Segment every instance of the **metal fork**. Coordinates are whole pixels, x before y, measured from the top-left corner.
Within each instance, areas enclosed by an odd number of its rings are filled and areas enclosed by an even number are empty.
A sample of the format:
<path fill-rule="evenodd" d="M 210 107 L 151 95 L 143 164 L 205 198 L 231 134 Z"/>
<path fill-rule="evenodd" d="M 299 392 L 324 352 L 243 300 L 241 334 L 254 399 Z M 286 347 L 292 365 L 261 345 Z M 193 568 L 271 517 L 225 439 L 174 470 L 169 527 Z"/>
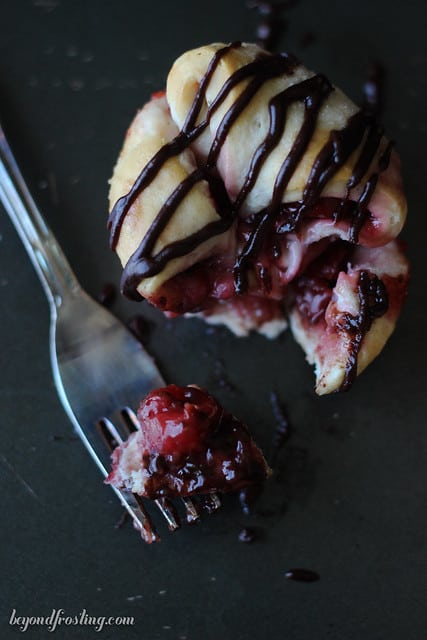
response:
<path fill-rule="evenodd" d="M 24 245 L 43 286 L 49 302 L 51 315 L 50 334 L 50 350 L 54 381 L 62 404 L 76 431 L 102 473 L 106 478 L 112 448 L 122 442 L 122 435 L 139 426 L 133 410 L 149 391 L 165 384 L 153 361 L 138 341 L 117 318 L 96 302 L 81 288 L 61 249 L 34 202 L 21 174 L 0 125 L 0 198 Z M 141 498 L 127 491 L 112 488 L 146 542 L 157 542 L 160 538 Z M 180 522 L 177 512 L 170 501 L 162 499 L 155 502 L 166 520 L 170 531 L 179 528 Z M 192 522 L 199 517 L 199 504 L 187 498 L 184 502 L 187 522 Z M 220 506 L 219 497 L 213 495 L 204 497 L 204 505 L 208 511 L 214 511 Z"/>

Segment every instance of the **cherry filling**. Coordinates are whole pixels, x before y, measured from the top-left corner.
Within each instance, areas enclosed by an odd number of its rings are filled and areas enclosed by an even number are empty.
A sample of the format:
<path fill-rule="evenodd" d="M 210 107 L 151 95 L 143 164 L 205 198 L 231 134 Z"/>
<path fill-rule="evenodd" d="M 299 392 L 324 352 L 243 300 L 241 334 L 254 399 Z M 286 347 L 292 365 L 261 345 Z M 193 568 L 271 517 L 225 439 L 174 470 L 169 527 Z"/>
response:
<path fill-rule="evenodd" d="M 288 283 L 304 271 L 313 286 L 312 296 L 314 301 L 310 319 L 319 316 L 327 303 L 327 291 L 330 287 L 325 284 L 324 269 L 330 269 L 330 259 L 329 248 L 334 237 L 322 237 L 298 248 L 299 239 L 298 235 L 303 225 L 330 220 L 350 234 L 357 210 L 357 204 L 347 200 L 343 201 L 335 198 L 323 198 L 304 214 L 303 220 L 297 220 L 298 203 L 286 205 L 275 217 L 272 224 L 264 225 L 261 214 L 250 219 L 239 219 L 236 229 L 238 251 L 236 256 L 224 255 L 214 257 L 196 264 L 164 283 L 149 299 L 152 304 L 166 312 L 179 315 L 211 310 L 218 301 L 240 301 L 231 307 L 239 314 L 247 315 L 255 305 L 258 310 L 266 307 L 260 314 L 271 317 L 272 306 L 275 306 L 275 316 L 281 316 L 280 305 L 272 305 L 270 301 L 281 301 L 286 296 Z M 362 238 L 374 237 L 376 232 L 374 222 L 368 212 L 360 231 Z M 336 265 L 333 276 L 325 279 L 331 283 L 345 263 L 342 259 Z M 343 242 L 337 253 L 350 253 L 350 248 L 355 244 Z M 292 241 L 296 251 L 303 251 L 302 255 L 292 257 Z M 290 266 L 287 261 L 298 261 Z M 283 253 L 288 252 L 288 259 Z M 289 238 L 291 232 L 295 237 Z M 309 267 L 314 260 L 313 268 Z M 307 304 L 301 307 L 309 308 Z"/>
<path fill-rule="evenodd" d="M 231 414 L 223 409 L 213 396 L 199 387 L 170 385 L 152 392 L 142 401 L 137 416 L 142 429 L 128 437 L 128 441 L 116 449 L 112 455 L 113 469 L 106 481 L 119 488 L 126 488 L 149 498 L 183 496 L 199 493 L 237 491 L 244 487 L 260 483 L 269 475 L 269 469 L 261 452 L 256 446 L 245 425 Z"/>
<path fill-rule="evenodd" d="M 349 243 L 337 241 L 331 244 L 323 254 L 313 261 L 303 274 L 296 281 L 293 287 L 295 299 L 294 303 L 298 310 L 301 316 L 305 318 L 309 324 L 315 324 L 324 318 L 326 309 L 331 299 L 334 288 L 336 284 L 339 273 L 345 269 L 354 248 Z"/>

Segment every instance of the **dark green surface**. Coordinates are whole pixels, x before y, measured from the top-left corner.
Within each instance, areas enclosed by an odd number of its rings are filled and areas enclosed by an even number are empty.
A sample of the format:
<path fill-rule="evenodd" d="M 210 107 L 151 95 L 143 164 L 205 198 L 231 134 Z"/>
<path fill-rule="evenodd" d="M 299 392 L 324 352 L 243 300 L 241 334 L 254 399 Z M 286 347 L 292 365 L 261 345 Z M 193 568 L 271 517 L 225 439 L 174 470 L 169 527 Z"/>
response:
<path fill-rule="evenodd" d="M 274 344 L 256 336 L 240 342 L 222 329 L 210 336 L 199 321 L 164 322 L 156 311 L 120 300 L 113 309 L 123 318 L 142 311 L 152 323 L 148 345 L 169 382 L 206 384 L 230 408 L 249 423 L 260 445 L 268 448 L 274 426 L 268 396 L 274 386 L 287 403 L 296 431 L 291 445 L 309 450 L 305 463 L 297 455 L 283 454 L 280 482 L 272 481 L 264 502 L 276 512 L 269 518 L 246 519 L 232 499 L 227 500 L 223 511 L 198 525 L 164 537 L 161 545 L 145 546 L 129 525 L 120 531 L 113 528 L 122 511 L 79 442 L 66 439 L 73 432 L 55 394 L 48 355 L 48 305 L 27 257 L 5 213 L 0 211 L 1 373 L 0 403 L 1 443 L 0 638 L 20 637 L 18 630 L 7 625 L 13 608 L 20 615 L 48 615 L 56 607 L 73 616 L 84 609 L 92 616 L 135 616 L 134 627 L 103 629 L 100 638 L 217 640 L 288 638 L 294 640 L 424 640 L 427 634 L 426 409 L 425 271 L 426 237 L 427 61 L 424 2 L 301 2 L 289 12 L 290 28 L 282 45 L 298 53 L 312 68 L 325 72 L 357 101 L 368 61 L 378 58 L 387 64 L 388 76 L 386 124 L 400 151 L 411 212 L 405 233 L 414 270 L 411 291 L 396 333 L 384 352 L 347 395 L 318 399 L 312 391 L 313 377 L 298 347 L 287 334 Z M 108 248 L 105 226 L 107 182 L 129 120 L 153 90 L 161 89 L 171 61 L 183 50 L 215 40 L 253 39 L 255 16 L 244 9 L 244 0 L 218 0 L 214 3 L 158 1 L 1 1 L 0 33 L 0 107 L 2 121 L 31 188 L 83 285 L 96 296 L 106 281 L 119 282 L 120 268 Z M 97 634 L 92 629 L 71 626 L 50 634 L 42 628 L 27 630 L 27 638 L 89 638 Z M 284 571 L 297 565 L 318 571 L 322 579 L 312 585 L 286 581 Z M 220 356 L 238 393 L 221 390 L 215 377 L 214 362 Z M 239 543 L 236 536 L 242 525 L 257 526 L 264 538 L 250 546 Z M 313 30 L 317 40 L 304 50 L 301 35 Z"/>

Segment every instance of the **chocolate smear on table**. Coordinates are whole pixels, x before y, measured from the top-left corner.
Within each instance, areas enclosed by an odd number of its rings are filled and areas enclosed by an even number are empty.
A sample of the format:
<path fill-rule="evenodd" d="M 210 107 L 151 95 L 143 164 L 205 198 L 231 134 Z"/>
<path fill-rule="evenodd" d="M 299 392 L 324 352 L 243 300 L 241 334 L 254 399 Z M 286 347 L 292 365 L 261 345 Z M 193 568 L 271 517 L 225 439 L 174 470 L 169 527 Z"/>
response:
<path fill-rule="evenodd" d="M 289 438 L 292 432 L 292 428 L 290 424 L 287 411 L 285 405 L 279 398 L 277 392 L 273 390 L 270 394 L 270 402 L 276 424 L 272 440 L 272 450 L 269 459 L 269 466 L 274 467 L 276 463 L 278 454 L 284 444 Z"/>
<path fill-rule="evenodd" d="M 290 580 L 298 581 L 303 582 L 314 582 L 319 580 L 320 576 L 317 572 L 310 570 L 299 568 L 291 569 L 285 572 L 285 577 Z"/>

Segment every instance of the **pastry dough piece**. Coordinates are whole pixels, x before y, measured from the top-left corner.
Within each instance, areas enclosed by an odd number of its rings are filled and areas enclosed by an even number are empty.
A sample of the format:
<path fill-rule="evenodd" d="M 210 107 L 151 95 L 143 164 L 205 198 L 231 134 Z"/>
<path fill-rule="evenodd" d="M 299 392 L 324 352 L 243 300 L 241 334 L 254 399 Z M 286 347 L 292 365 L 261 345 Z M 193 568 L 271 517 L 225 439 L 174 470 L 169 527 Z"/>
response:
<path fill-rule="evenodd" d="M 131 190 L 141 171 L 164 145 L 172 141 L 180 132 L 170 116 L 168 106 L 164 94 L 158 94 L 138 112 L 128 131 L 111 180 L 109 197 L 111 206 Z M 165 203 L 177 188 L 197 170 L 195 158 L 190 148 L 185 148 L 181 153 L 168 159 L 148 186 L 138 196 L 130 207 L 124 219 L 117 242 L 116 249 L 123 266 L 132 262 L 132 257 L 148 233 Z M 208 183 L 203 179 L 194 183 L 192 187 L 160 234 L 153 247 L 154 254 L 159 253 L 170 244 L 184 240 L 210 223 L 216 223 L 221 220 L 210 192 Z M 216 235 L 197 246 L 194 250 L 168 262 L 160 272 L 151 277 L 139 278 L 138 291 L 141 296 L 149 297 L 167 280 L 213 253 L 230 251 L 234 240 L 234 235 L 229 231 Z"/>
<path fill-rule="evenodd" d="M 316 369 L 318 394 L 349 387 L 354 377 L 379 353 L 393 330 L 407 287 L 408 265 L 398 244 L 394 242 L 405 222 L 406 208 L 398 156 L 379 125 L 322 75 L 313 73 L 287 54 L 273 55 L 250 43 L 214 44 L 185 52 L 173 65 L 167 80 L 166 94 L 155 94 L 131 124 L 111 180 L 109 222 L 112 248 L 116 250 L 124 267 L 121 290 L 130 297 L 143 297 L 170 315 L 200 314 L 210 323 L 222 322 L 239 336 L 255 329 L 273 338 L 286 324 L 284 306 L 290 309 L 291 328 Z M 322 273 L 328 271 L 331 246 L 349 257 L 324 285 Z M 384 292 L 384 303 L 370 307 L 371 297 Z"/>
<path fill-rule="evenodd" d="M 322 284 L 304 276 L 294 286 L 298 292 L 291 305 L 289 314 L 290 326 L 294 337 L 304 350 L 308 362 L 315 366 L 316 380 L 316 392 L 321 395 L 350 387 L 354 377 L 362 372 L 379 354 L 394 330 L 407 290 L 409 274 L 409 264 L 396 240 L 378 249 L 356 248 L 345 271 L 340 271 L 332 290 L 326 291 L 327 305 L 322 298 L 325 294 Z M 363 306 L 374 305 L 382 302 L 371 298 L 378 297 L 378 291 L 364 296 L 360 290 L 361 273 L 369 281 L 376 279 L 385 288 L 386 312 L 375 318 L 375 309 L 364 308 L 365 318 L 361 317 Z M 312 309 L 310 313 L 304 306 L 307 300 Z M 359 335 L 358 328 L 364 321 L 365 327 Z M 311 274 L 317 271 L 312 268 Z"/>

